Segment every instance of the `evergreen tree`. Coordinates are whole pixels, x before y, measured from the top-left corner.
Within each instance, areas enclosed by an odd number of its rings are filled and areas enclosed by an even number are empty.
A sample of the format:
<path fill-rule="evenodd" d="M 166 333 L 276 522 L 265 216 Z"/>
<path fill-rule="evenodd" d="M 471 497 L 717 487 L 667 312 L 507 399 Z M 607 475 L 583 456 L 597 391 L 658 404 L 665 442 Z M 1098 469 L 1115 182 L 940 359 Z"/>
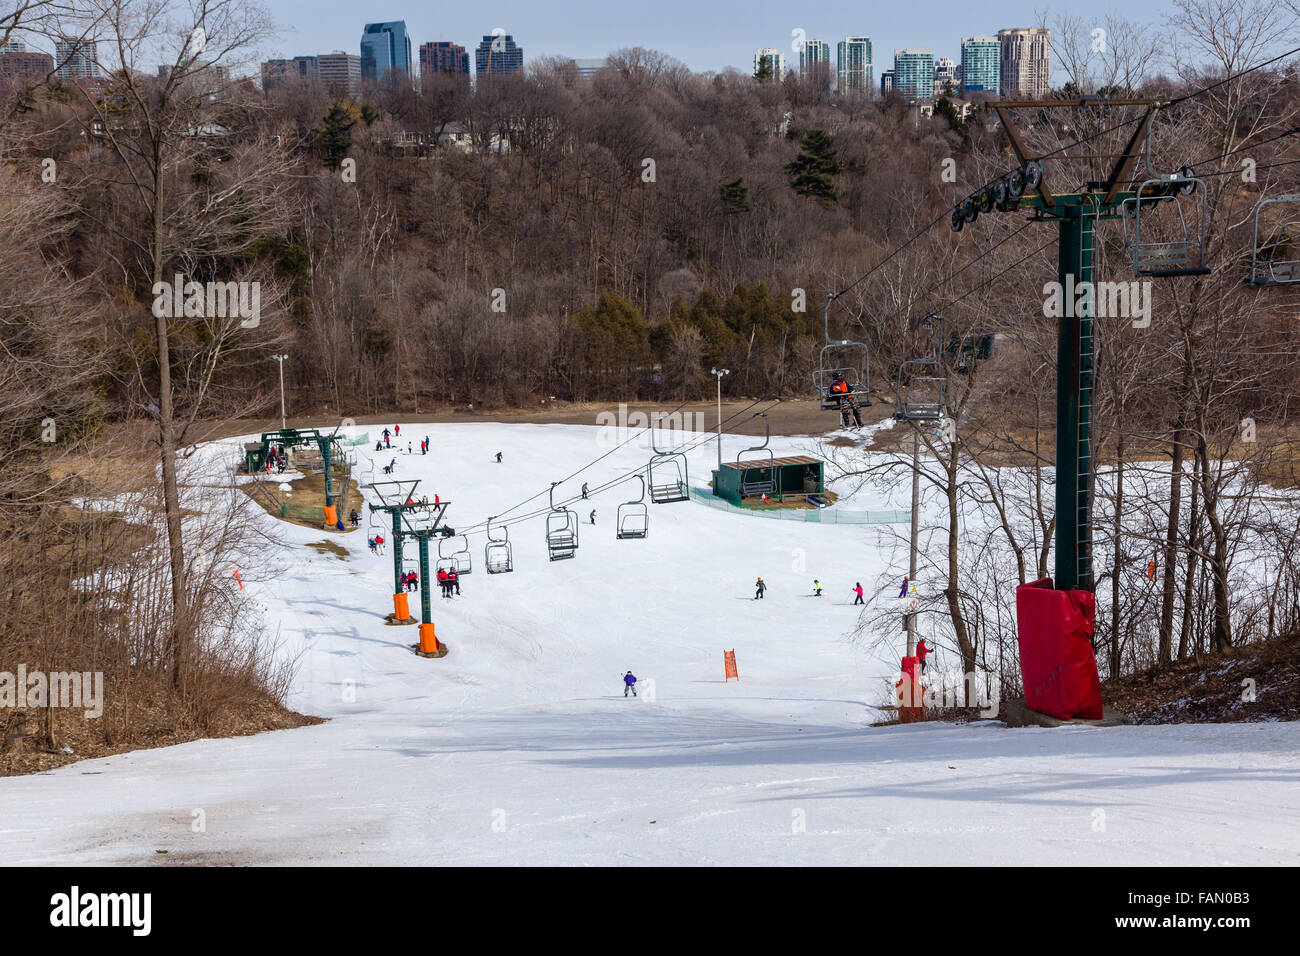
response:
<path fill-rule="evenodd" d="M 351 130 L 356 124 L 356 118 L 347 111 L 342 104 L 337 102 L 332 105 L 323 122 L 322 127 L 315 131 L 317 143 L 324 165 L 337 168 L 349 152 L 351 145 Z"/>
<path fill-rule="evenodd" d="M 838 199 L 837 188 L 830 177 L 839 172 L 833 137 L 819 129 L 808 130 L 801 141 L 800 150 L 796 159 L 785 167 L 791 178 L 791 185 L 797 194 L 813 197 L 826 206 L 835 206 Z"/>
<path fill-rule="evenodd" d="M 743 176 L 733 181 L 723 183 L 720 188 L 720 193 L 723 206 L 728 213 L 735 213 L 751 211 L 752 207 L 747 198 L 747 188 L 743 183 Z"/>

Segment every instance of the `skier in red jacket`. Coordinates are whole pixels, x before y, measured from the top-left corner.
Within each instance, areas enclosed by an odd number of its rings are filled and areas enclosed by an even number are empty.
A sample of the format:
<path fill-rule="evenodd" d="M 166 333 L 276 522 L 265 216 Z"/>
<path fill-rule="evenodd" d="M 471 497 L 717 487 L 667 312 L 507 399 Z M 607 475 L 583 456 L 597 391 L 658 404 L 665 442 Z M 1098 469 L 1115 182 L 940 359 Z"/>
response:
<path fill-rule="evenodd" d="M 924 674 L 926 669 L 926 658 L 928 654 L 932 653 L 933 649 L 927 646 L 923 638 L 918 640 L 916 651 L 916 655 L 920 664 L 922 674 Z"/>

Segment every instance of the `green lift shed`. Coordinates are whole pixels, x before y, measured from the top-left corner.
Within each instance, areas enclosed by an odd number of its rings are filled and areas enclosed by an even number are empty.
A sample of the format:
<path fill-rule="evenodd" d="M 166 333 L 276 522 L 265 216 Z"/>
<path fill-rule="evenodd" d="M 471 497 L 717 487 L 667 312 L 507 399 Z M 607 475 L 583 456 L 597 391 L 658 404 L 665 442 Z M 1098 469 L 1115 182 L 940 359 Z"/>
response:
<path fill-rule="evenodd" d="M 764 494 L 774 497 L 824 495 L 824 461 L 808 456 L 792 456 L 723 463 L 721 468 L 713 471 L 713 495 L 740 506 L 745 498 L 759 497 Z"/>

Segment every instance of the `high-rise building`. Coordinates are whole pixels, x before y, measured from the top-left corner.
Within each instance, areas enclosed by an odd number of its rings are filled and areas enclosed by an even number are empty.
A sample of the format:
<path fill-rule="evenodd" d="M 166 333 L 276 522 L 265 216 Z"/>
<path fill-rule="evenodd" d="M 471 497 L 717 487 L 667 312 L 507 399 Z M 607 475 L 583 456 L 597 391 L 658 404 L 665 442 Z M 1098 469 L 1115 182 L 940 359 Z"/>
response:
<path fill-rule="evenodd" d="M 465 47 L 451 42 L 443 41 L 421 43 L 419 50 L 419 71 L 422 78 L 439 74 L 451 74 L 468 78 L 469 74 L 469 54 Z"/>
<path fill-rule="evenodd" d="M 928 100 L 933 97 L 934 75 L 934 58 L 931 50 L 916 48 L 907 48 L 894 50 L 893 88 L 909 100 Z"/>
<path fill-rule="evenodd" d="M 754 76 L 764 75 L 771 79 L 779 81 L 785 78 L 786 72 L 785 55 L 773 48 L 761 48 L 755 51 L 754 62 Z"/>
<path fill-rule="evenodd" d="M 384 81 L 392 71 L 400 70 L 408 79 L 411 75 L 411 45 L 404 20 L 388 22 L 365 24 L 360 44 L 362 79 L 368 81 Z"/>
<path fill-rule="evenodd" d="M 981 92 L 1000 94 L 1002 90 L 1001 79 L 1001 59 L 1002 43 L 997 37 L 987 36 L 972 36 L 961 39 L 961 86 L 965 92 Z"/>
<path fill-rule="evenodd" d="M 880 91 L 882 95 L 892 92 L 895 87 L 894 85 L 895 73 L 893 69 L 882 71 L 880 82 Z"/>
<path fill-rule="evenodd" d="M 347 53 L 343 51 L 334 51 L 329 54 L 320 54 L 316 57 L 318 77 L 323 87 L 337 95 L 359 95 L 362 81 L 362 59 L 359 55 Z"/>
<path fill-rule="evenodd" d="M 589 78 L 601 71 L 609 68 L 608 58 L 579 58 L 572 60 L 580 75 L 585 78 Z"/>
<path fill-rule="evenodd" d="M 24 49 L 15 50 L 6 45 L 5 49 L 0 49 L 0 78 L 13 78 L 38 81 L 43 80 L 54 70 L 54 60 L 48 53 L 29 52 Z"/>
<path fill-rule="evenodd" d="M 999 30 L 997 36 L 1000 43 L 1000 94 L 1004 96 L 1019 96 L 1032 99 L 1045 97 L 1050 90 L 1050 30 L 1043 28 L 1013 28 Z"/>
<path fill-rule="evenodd" d="M 863 36 L 849 36 L 837 44 L 837 88 L 842 92 L 855 91 L 870 93 L 874 85 L 873 74 L 873 50 L 871 37 Z"/>
<path fill-rule="evenodd" d="M 824 41 L 816 39 L 808 39 L 803 42 L 799 54 L 799 67 L 801 77 L 805 79 L 816 79 L 829 85 L 830 73 L 830 45 Z"/>
<path fill-rule="evenodd" d="M 96 77 L 100 76 L 97 58 L 97 41 L 79 39 L 55 41 L 55 75 L 61 78 L 79 78 Z"/>
<path fill-rule="evenodd" d="M 291 59 L 274 59 L 263 62 L 261 66 L 262 87 L 264 91 L 269 91 L 282 87 L 285 83 L 293 80 L 304 81 L 311 81 L 319 78 L 318 58 L 314 56 L 299 56 Z"/>
<path fill-rule="evenodd" d="M 944 95 L 946 90 L 951 88 L 955 95 L 957 83 L 957 62 L 950 58 L 942 57 L 935 60 L 934 64 L 933 87 L 933 95 L 937 96 Z"/>
<path fill-rule="evenodd" d="M 503 75 L 523 71 L 524 53 L 522 48 L 516 45 L 512 35 L 505 34 L 484 35 L 475 52 L 475 77 L 482 78 L 486 76 Z"/>
<path fill-rule="evenodd" d="M 15 39 L 10 39 L 0 45 L 0 54 L 7 53 L 23 53 L 27 52 L 26 45 L 23 41 Z"/>

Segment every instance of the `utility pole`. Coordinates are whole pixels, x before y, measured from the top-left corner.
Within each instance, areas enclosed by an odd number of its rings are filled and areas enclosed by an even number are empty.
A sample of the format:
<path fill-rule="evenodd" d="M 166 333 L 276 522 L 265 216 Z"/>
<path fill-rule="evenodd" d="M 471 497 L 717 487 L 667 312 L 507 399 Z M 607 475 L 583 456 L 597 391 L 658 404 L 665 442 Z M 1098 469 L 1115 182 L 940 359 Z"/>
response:
<path fill-rule="evenodd" d="M 284 380 L 284 361 L 288 359 L 289 354 L 276 354 L 272 356 L 278 362 L 279 368 L 280 395 L 281 401 L 281 430 L 287 429 L 286 418 L 285 391 Z"/>
<path fill-rule="evenodd" d="M 913 585 L 917 572 L 919 536 L 920 472 L 920 424 L 913 424 L 911 508 L 910 525 L 910 547 L 908 581 L 909 589 Z M 914 656 L 916 649 L 916 611 L 909 609 L 906 615 L 907 629 L 907 656 Z M 903 597 L 907 598 L 906 590 Z"/>
<path fill-rule="evenodd" d="M 717 442 L 717 452 L 718 468 L 721 472 L 722 464 L 722 429 L 721 406 L 721 396 L 720 394 L 722 377 L 731 373 L 726 369 L 722 369 L 712 368 L 711 372 L 717 380 L 717 417 L 718 421 L 717 428 L 718 433 Z"/>

